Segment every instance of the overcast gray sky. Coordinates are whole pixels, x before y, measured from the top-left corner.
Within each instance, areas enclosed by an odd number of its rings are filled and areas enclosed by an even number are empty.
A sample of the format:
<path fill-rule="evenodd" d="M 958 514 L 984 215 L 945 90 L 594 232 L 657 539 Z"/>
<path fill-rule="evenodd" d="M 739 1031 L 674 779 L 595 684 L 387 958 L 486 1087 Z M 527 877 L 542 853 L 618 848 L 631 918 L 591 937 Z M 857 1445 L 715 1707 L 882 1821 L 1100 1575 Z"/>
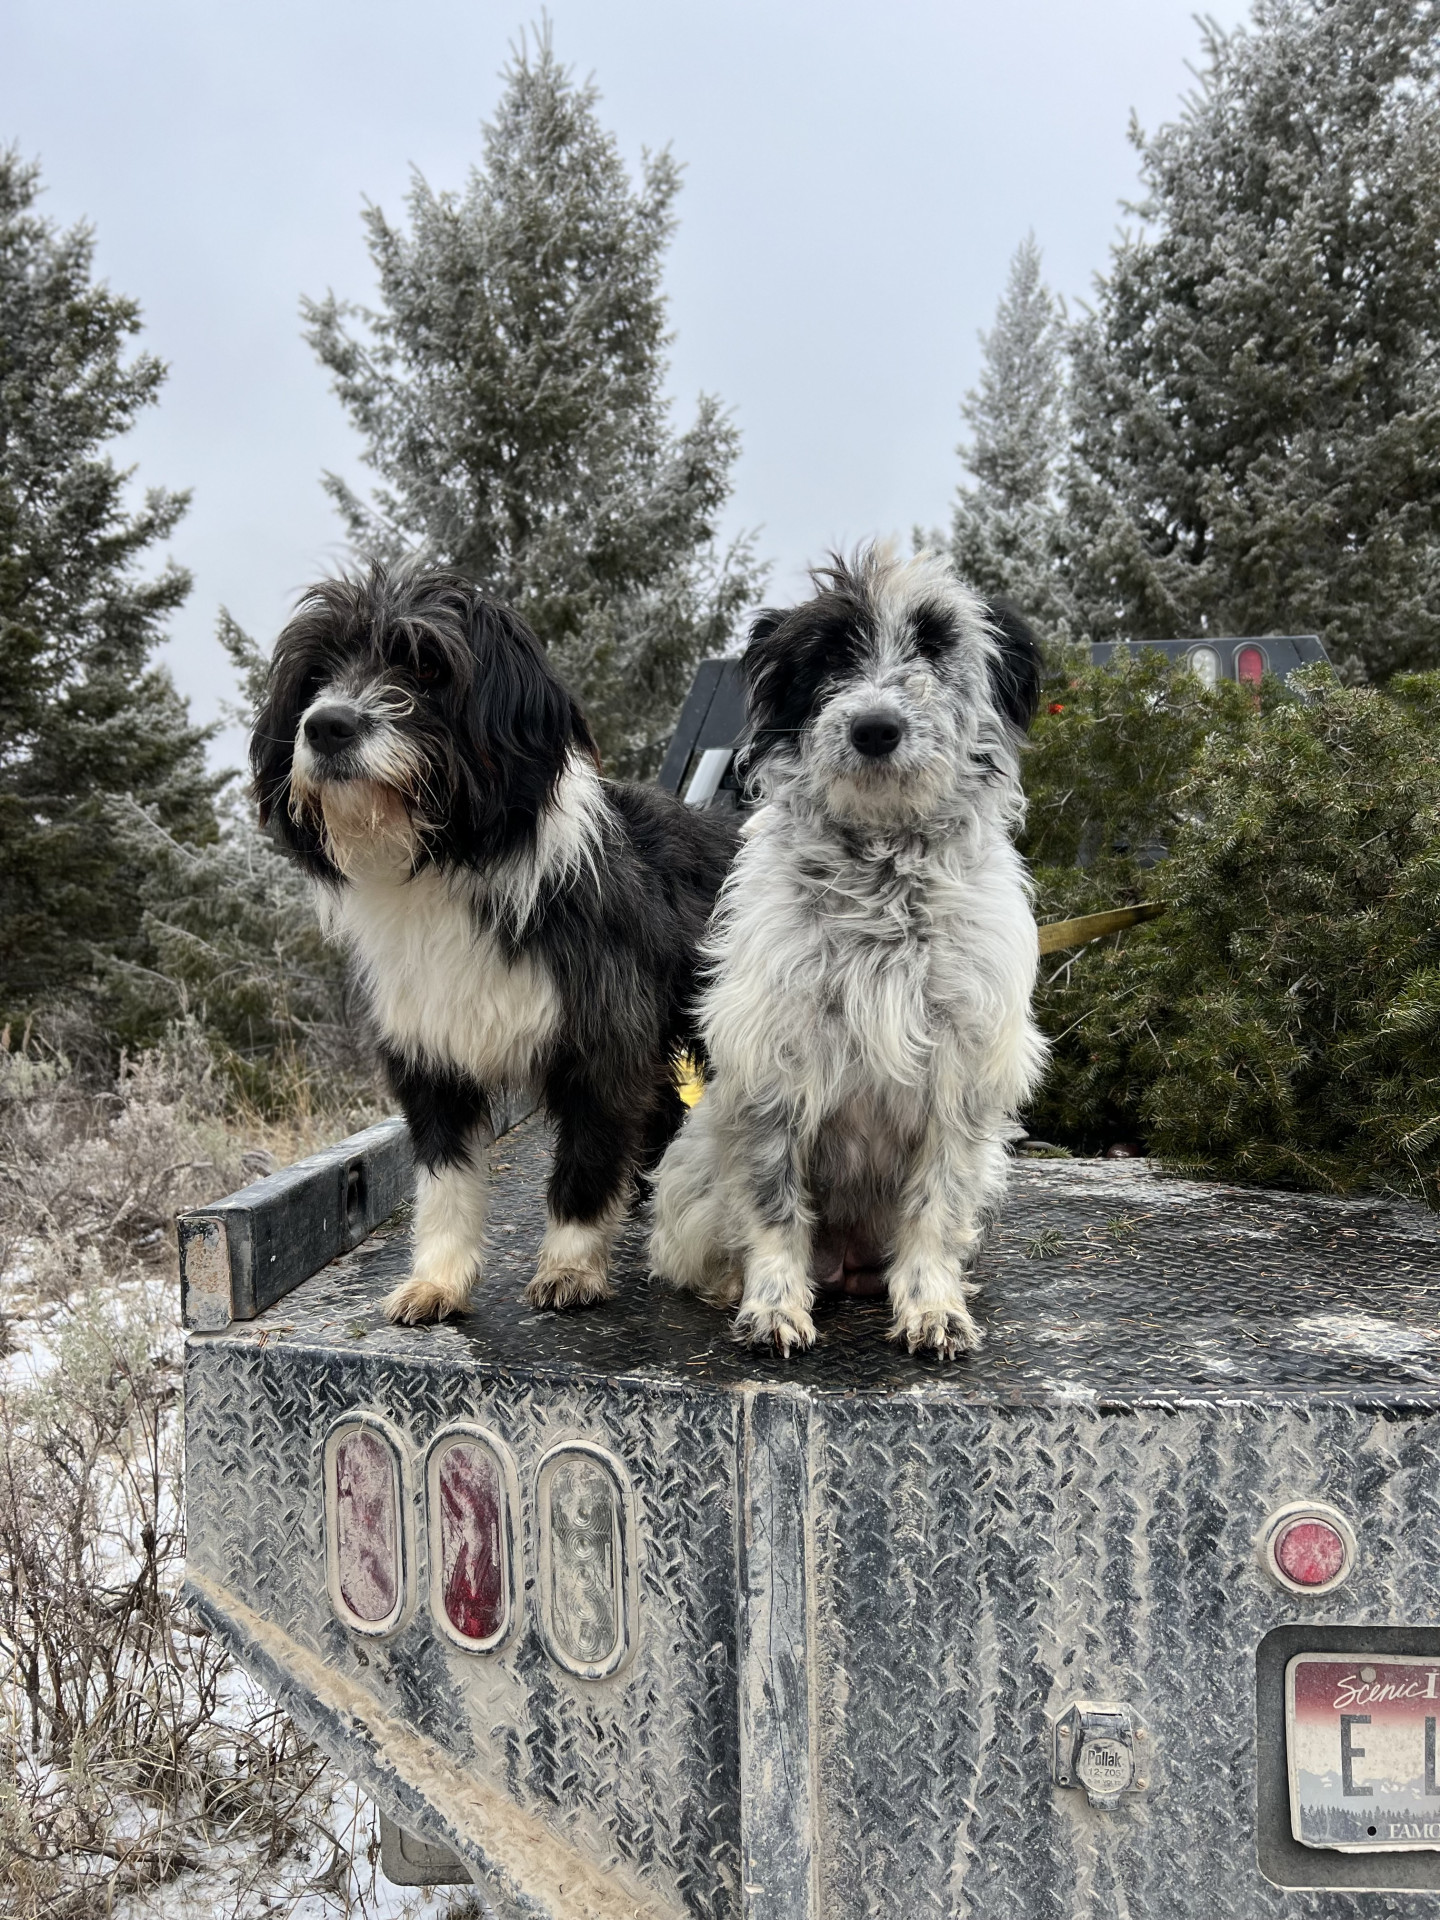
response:
<path fill-rule="evenodd" d="M 1138 179 L 1126 128 L 1132 108 L 1147 129 L 1175 114 L 1200 51 L 1192 0 L 892 0 L 888 6 L 851 0 L 551 0 L 556 51 L 601 88 L 603 116 L 628 158 L 669 143 L 687 168 L 669 269 L 672 388 L 682 422 L 705 389 L 733 408 L 745 441 L 729 525 L 757 528 L 777 595 L 828 545 L 944 521 L 958 476 L 959 398 L 977 375 L 977 330 L 989 324 L 1014 245 L 1033 227 L 1052 283 L 1073 302 L 1086 296 Z M 337 520 L 318 483 L 326 466 L 364 482 L 353 435 L 298 329 L 301 292 L 368 299 L 373 283 L 358 216 L 366 197 L 398 215 L 413 166 L 439 188 L 463 183 L 515 34 L 537 15 L 522 1 L 382 0 L 6 0 L 0 16 L 0 136 L 42 163 L 50 217 L 96 225 L 100 274 L 144 305 L 147 344 L 171 365 L 162 401 L 125 448 L 143 483 L 194 488 L 173 552 L 196 576 L 168 654 L 179 685 L 206 720 L 233 690 L 212 630 L 221 603 L 268 643 L 306 581 L 343 559 Z M 1227 26 L 1248 11 L 1234 0 L 1208 9 Z M 233 765 L 240 743 L 229 734 L 218 750 Z"/>

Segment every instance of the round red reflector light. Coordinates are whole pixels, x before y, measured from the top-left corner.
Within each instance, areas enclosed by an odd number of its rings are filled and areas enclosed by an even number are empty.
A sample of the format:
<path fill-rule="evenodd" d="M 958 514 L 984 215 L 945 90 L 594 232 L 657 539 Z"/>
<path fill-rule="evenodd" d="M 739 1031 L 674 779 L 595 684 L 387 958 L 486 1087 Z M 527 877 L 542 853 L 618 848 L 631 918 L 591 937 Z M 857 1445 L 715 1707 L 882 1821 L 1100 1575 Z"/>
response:
<path fill-rule="evenodd" d="M 1308 1518 L 1298 1520 L 1285 1529 L 1277 1539 L 1273 1550 L 1276 1563 L 1283 1574 L 1298 1586 L 1308 1588 L 1321 1587 L 1335 1580 L 1344 1570 L 1347 1558 L 1346 1543 L 1338 1531 L 1324 1520 Z"/>

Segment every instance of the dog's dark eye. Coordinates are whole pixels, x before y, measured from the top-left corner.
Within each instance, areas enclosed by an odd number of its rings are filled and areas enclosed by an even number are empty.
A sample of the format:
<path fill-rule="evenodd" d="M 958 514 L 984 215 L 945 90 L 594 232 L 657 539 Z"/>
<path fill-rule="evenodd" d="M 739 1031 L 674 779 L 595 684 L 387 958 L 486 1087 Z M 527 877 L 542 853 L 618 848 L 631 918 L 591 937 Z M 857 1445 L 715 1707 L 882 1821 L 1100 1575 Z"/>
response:
<path fill-rule="evenodd" d="M 435 685 L 445 678 L 446 671 L 444 662 L 439 656 L 429 652 L 421 652 L 415 659 L 412 669 L 413 677 L 423 685 Z"/>
<path fill-rule="evenodd" d="M 950 620 L 941 608 L 921 607 L 913 618 L 913 643 L 918 656 L 933 663 L 938 662 L 953 645 L 954 631 Z"/>

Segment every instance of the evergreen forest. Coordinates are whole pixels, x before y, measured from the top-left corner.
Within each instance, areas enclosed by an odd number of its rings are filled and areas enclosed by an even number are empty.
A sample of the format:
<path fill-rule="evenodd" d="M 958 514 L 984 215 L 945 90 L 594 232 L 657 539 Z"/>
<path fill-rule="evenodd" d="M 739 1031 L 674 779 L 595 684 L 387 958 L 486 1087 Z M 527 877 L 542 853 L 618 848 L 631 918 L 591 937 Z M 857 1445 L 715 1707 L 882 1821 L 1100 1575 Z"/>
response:
<path fill-rule="evenodd" d="M 950 522 L 914 537 L 948 547 L 965 579 L 1020 606 L 1043 636 L 1050 677 L 1027 763 L 1027 839 L 1042 919 L 1159 897 L 1168 914 L 1047 966 L 1039 1001 L 1056 1059 L 1030 1130 L 1076 1153 L 1139 1146 L 1193 1172 L 1349 1191 L 1378 1183 L 1435 1200 L 1440 1141 L 1440 957 L 1434 930 L 1440 606 L 1440 92 L 1436 7 L 1341 0 L 1258 0 L 1245 28 L 1204 27 L 1197 84 L 1173 119 L 1135 141 L 1140 192 L 1082 310 L 1051 291 L 1035 236 L 1021 237 L 967 396 Z M 611 774 L 652 777 L 698 661 L 737 648 L 766 581 L 756 536 L 726 539 L 742 427 L 719 395 L 702 394 L 687 414 L 667 397 L 666 257 L 679 219 L 680 168 L 668 150 L 627 167 L 595 87 L 564 66 L 548 28 L 517 46 L 467 180 L 436 186 L 417 174 L 403 209 L 363 214 L 374 287 L 303 300 L 303 332 L 360 446 L 368 488 L 324 475 L 351 563 L 419 553 L 463 572 L 521 609 L 585 705 Z M 276 1113 L 369 1074 L 342 961 L 321 941 L 304 888 L 257 828 L 242 779 L 218 773 L 158 654 L 191 581 L 165 554 L 188 501 L 122 466 L 117 444 L 165 395 L 166 368 L 145 346 L 141 303 L 95 275 L 93 233 L 48 220 L 38 166 L 13 148 L 0 156 L 0 1024 L 7 1042 L 102 1077 L 182 1025 L 202 1035 L 223 1084 L 255 1112 Z M 1146 639 L 1314 632 L 1333 670 L 1242 694 L 1144 651 Z M 242 709 L 254 707 L 269 643 L 215 610 Z M 1091 642 L 1127 642 L 1096 668 Z"/>

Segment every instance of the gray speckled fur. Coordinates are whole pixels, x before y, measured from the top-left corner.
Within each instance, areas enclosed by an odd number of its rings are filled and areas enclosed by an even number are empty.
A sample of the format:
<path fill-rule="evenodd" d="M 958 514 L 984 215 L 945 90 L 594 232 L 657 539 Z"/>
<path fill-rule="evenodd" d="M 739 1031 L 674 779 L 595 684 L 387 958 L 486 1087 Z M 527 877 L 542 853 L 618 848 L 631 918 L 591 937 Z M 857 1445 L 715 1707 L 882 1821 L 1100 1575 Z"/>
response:
<path fill-rule="evenodd" d="M 764 803 L 750 819 L 712 920 L 700 1024 L 711 1068 L 706 1097 L 671 1144 L 656 1179 L 653 1267 L 677 1285 L 737 1307 L 736 1336 L 791 1352 L 811 1345 L 815 1230 L 860 1230 L 886 1255 L 894 1339 L 950 1358 L 980 1342 L 966 1299 L 981 1228 L 1002 1193 L 1015 1112 L 1038 1077 L 1046 1049 L 1029 1011 L 1039 955 L 1026 873 L 1009 835 L 1024 813 L 1018 776 L 1019 730 L 1004 708 L 994 675 L 1002 650 L 985 608 L 936 555 L 898 561 L 873 549 L 753 644 L 746 658 L 757 739 L 765 743 L 767 688 L 803 686 L 810 705 L 797 732 L 769 745 L 757 779 Z M 900 744 L 880 757 L 857 746 L 855 729 L 878 718 L 894 727 Z M 815 672 L 818 645 L 835 656 L 825 675 Z"/>

